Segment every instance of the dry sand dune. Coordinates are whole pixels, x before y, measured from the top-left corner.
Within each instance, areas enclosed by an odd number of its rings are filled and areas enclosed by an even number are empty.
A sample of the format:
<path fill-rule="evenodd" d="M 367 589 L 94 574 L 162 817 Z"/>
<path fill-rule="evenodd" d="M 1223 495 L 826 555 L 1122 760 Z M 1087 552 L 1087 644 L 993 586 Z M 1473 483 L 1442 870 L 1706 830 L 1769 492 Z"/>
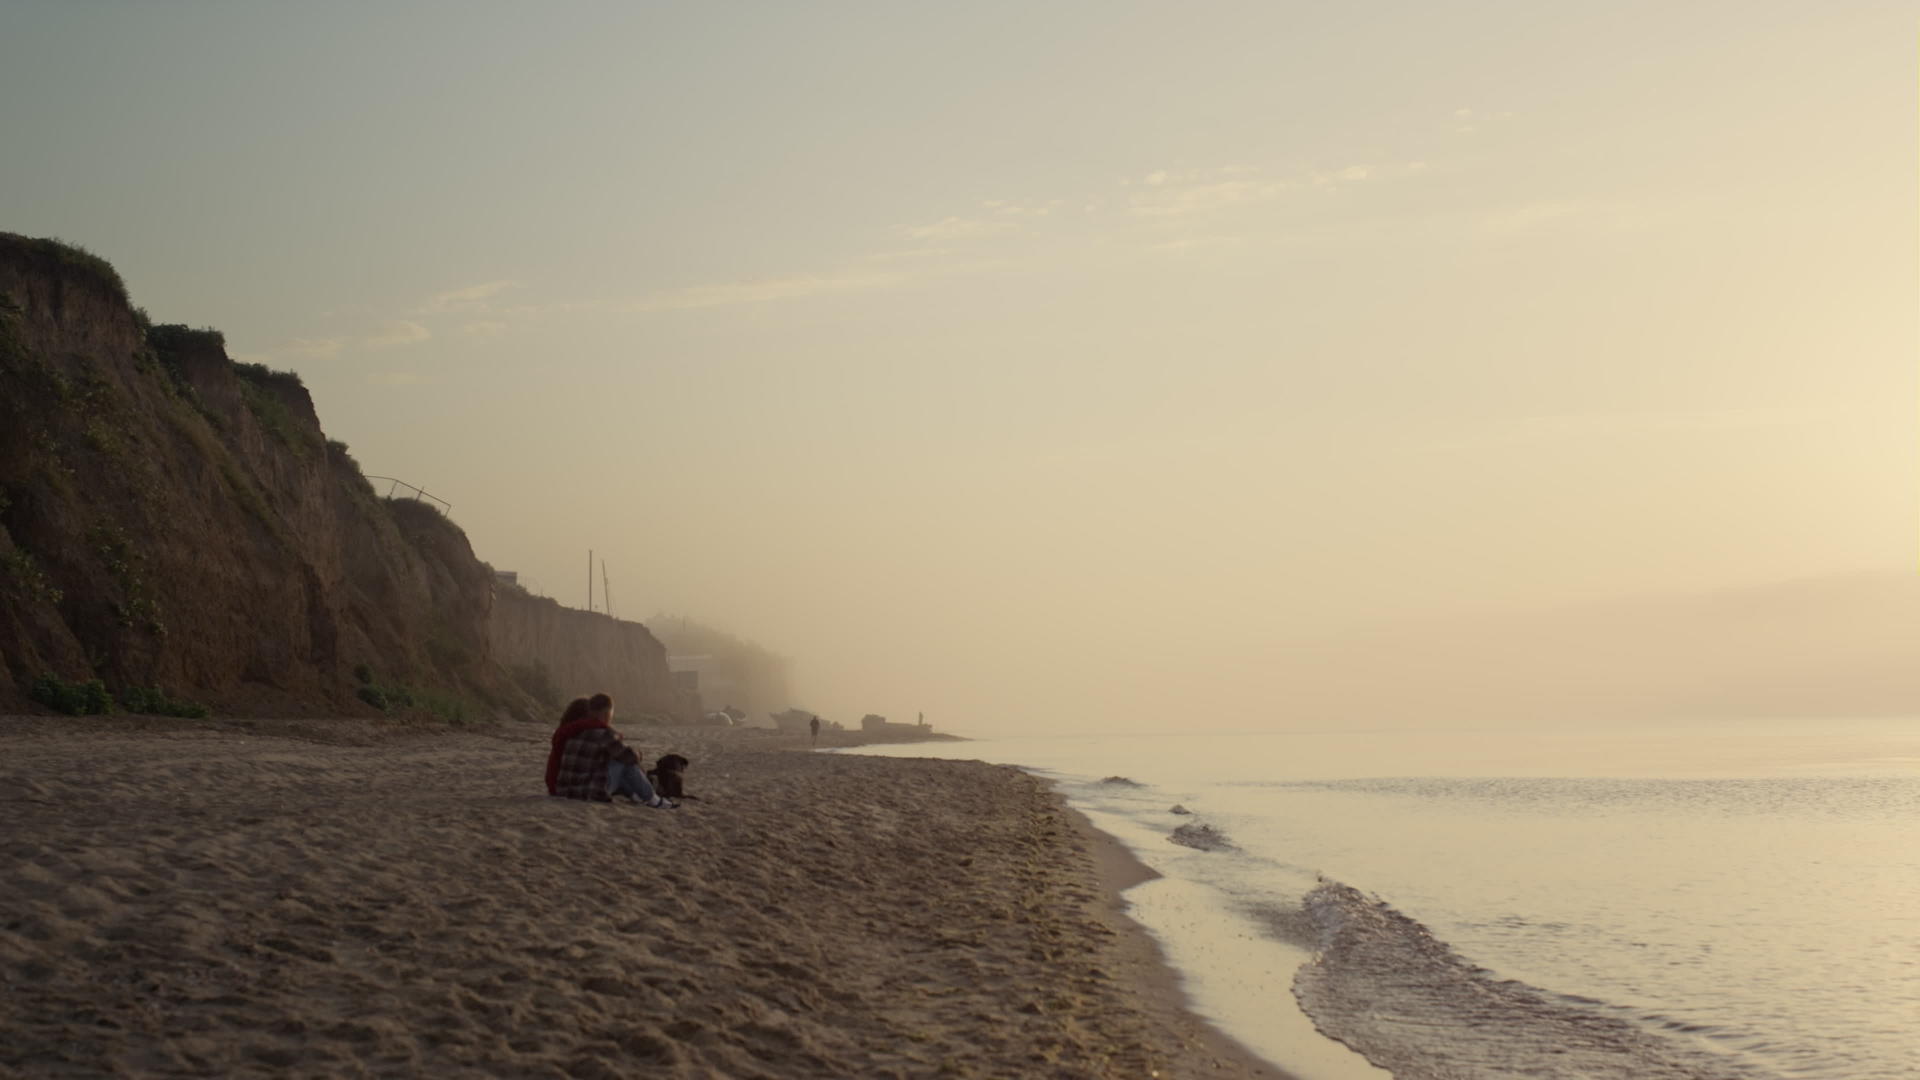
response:
<path fill-rule="evenodd" d="M 1099 883 L 1093 837 L 1036 781 L 1012 769 L 963 763 L 799 754 L 712 732 L 634 733 L 648 757 L 672 748 L 694 759 L 688 789 L 704 798 L 676 812 L 552 800 L 539 793 L 545 731 L 524 726 L 481 734 L 389 735 L 358 725 L 271 728 L 333 742 L 231 731 L 146 729 L 136 722 L 0 720 L 0 1075 L 879 1077 L 1273 1076 L 1184 1013 L 1150 947 Z"/>

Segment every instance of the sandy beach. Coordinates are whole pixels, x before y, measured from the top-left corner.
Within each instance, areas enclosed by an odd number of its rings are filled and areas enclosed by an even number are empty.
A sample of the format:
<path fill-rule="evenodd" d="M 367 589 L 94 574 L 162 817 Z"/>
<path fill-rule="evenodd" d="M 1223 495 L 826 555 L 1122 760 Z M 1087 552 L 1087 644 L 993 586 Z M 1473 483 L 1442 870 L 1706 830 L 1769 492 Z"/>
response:
<path fill-rule="evenodd" d="M 465 732 L 401 730 L 360 721 L 173 723 L 11 717 L 0 731 L 0 1076 L 19 1077 L 133 1075 L 683 1077 L 1280 1077 L 1190 1015 L 1151 941 L 1123 915 L 1114 890 L 1142 870 L 1025 773 L 985 764 L 806 754 L 791 741 L 759 733 L 626 729 L 647 759 L 670 750 L 692 758 L 687 790 L 701 797 L 676 812 L 548 799 L 540 784 L 546 729 L 528 724 Z"/>

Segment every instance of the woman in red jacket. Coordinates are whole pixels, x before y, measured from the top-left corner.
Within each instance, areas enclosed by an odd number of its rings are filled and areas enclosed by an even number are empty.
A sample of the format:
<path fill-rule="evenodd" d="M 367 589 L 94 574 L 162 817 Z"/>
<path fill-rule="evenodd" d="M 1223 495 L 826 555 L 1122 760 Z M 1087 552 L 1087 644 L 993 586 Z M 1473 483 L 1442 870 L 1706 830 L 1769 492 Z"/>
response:
<path fill-rule="evenodd" d="M 640 804 L 660 809 L 676 809 L 679 805 L 658 795 L 647 779 L 637 754 L 610 725 L 614 702 L 607 694 L 597 694 L 591 699 L 581 699 L 571 704 L 552 738 L 547 774 L 549 794 L 570 798 L 609 802 L 613 795 L 625 795 Z"/>
<path fill-rule="evenodd" d="M 564 711 L 553 735 L 545 776 L 547 789 L 550 795 L 557 794 L 556 787 L 560 763 L 565 743 L 580 731 L 591 726 L 591 704 L 589 698 L 581 697 L 571 702 Z"/>

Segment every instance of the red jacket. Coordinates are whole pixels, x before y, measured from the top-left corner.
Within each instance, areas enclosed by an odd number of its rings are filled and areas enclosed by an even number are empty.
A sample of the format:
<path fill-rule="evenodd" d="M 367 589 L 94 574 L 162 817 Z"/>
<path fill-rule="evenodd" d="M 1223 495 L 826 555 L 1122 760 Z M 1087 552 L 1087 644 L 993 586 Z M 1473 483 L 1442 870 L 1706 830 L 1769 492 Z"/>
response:
<path fill-rule="evenodd" d="M 567 742 L 581 731 L 608 726 L 608 718 L 590 715 L 558 727 L 552 736 L 550 752 L 545 771 L 546 785 L 549 795 L 555 794 L 562 753 Z"/>

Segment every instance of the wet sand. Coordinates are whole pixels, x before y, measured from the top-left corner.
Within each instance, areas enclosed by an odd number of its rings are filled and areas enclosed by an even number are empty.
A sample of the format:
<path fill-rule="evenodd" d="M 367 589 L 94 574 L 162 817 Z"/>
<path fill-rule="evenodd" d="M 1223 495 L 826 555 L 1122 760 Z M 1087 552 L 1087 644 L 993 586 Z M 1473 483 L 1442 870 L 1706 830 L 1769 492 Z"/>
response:
<path fill-rule="evenodd" d="M 1029 775 L 975 763 L 796 753 L 800 741 L 746 732 L 628 730 L 647 758 L 672 750 L 693 759 L 687 790 L 701 797 L 675 812 L 547 799 L 540 784 L 546 731 L 521 725 L 468 733 L 398 731 L 370 722 L 207 723 L 0 718 L 0 1076 L 1097 1077 L 1282 1077 L 1191 1015 L 1151 940 L 1124 916 L 1115 891 L 1146 871 Z"/>

